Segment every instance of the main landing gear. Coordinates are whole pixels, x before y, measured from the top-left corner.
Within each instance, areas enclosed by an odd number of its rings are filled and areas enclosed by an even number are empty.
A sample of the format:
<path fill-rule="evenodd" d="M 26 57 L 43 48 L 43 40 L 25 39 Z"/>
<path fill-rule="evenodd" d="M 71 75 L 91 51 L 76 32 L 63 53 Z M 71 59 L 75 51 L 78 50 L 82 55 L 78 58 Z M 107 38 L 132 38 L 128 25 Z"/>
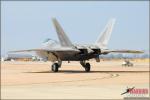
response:
<path fill-rule="evenodd" d="M 60 67 L 61 67 L 62 62 L 61 61 L 57 63 L 56 62 L 52 64 L 51 69 L 53 72 L 58 72 Z"/>
<path fill-rule="evenodd" d="M 90 72 L 90 67 L 91 69 L 90 63 L 86 63 L 85 61 L 80 61 L 80 64 L 84 67 L 86 72 Z"/>
<path fill-rule="evenodd" d="M 62 61 L 58 61 L 58 62 L 53 63 L 51 67 L 51 70 L 54 72 L 58 72 L 60 67 L 61 67 Z M 85 72 L 90 72 L 91 67 L 90 64 L 90 63 L 84 61 L 80 61 L 80 64 L 85 68 Z"/>

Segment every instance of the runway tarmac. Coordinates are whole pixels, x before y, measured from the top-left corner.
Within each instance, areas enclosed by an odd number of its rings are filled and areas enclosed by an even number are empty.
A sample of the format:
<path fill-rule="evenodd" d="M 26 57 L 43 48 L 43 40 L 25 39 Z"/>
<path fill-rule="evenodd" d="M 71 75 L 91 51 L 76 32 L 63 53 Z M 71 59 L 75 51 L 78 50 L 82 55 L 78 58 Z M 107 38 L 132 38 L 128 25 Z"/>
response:
<path fill-rule="evenodd" d="M 49 62 L 1 62 L 1 93 L 2 99 L 122 99 L 127 96 L 127 94 L 123 95 L 120 94 L 127 90 L 126 89 L 127 87 L 144 88 L 149 89 L 149 63 L 135 62 L 133 67 L 123 67 L 121 66 L 122 62 L 120 61 L 103 61 L 99 63 L 97 63 L 94 61 L 90 61 L 92 68 L 91 67 L 91 72 L 88 73 L 84 72 L 84 67 L 83 69 L 79 63 L 80 62 L 70 62 L 72 63 L 63 62 L 62 67 L 61 67 L 59 72 L 58 73 L 54 73 L 50 71 L 51 69 L 51 63 Z M 147 97 L 150 96 L 148 95 L 150 94 L 143 95 Z"/>

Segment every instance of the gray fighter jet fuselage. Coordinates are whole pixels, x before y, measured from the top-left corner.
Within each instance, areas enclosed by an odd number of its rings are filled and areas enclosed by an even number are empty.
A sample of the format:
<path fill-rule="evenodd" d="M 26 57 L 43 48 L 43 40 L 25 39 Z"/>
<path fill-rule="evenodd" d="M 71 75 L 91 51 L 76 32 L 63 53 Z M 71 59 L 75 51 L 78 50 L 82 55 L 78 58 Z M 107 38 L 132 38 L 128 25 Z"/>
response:
<path fill-rule="evenodd" d="M 64 47 L 64 49 L 68 49 L 68 52 L 61 51 L 59 52 L 55 52 L 55 56 L 56 54 L 59 58 L 60 59 L 63 61 L 79 61 L 88 60 L 94 58 L 99 58 L 100 53 L 101 55 L 101 50 L 98 46 L 94 45 L 90 44 L 92 45 L 85 45 L 77 44 L 73 44 L 74 47 L 76 52 L 72 51 L 74 52 L 71 52 L 72 48 L 71 48 Z M 51 47 L 51 48 L 58 49 L 62 48 L 62 46 L 59 44 L 60 43 L 51 39 L 46 39 L 49 41 L 47 41 L 43 44 L 43 48 L 47 48 L 47 49 Z M 50 51 L 49 55 L 51 53 Z M 69 50 L 70 49 L 70 52 Z"/>
<path fill-rule="evenodd" d="M 30 52 L 32 51 L 36 53 L 38 57 L 45 59 L 48 61 L 52 61 L 53 62 L 52 67 L 52 71 L 54 72 L 58 72 L 58 69 L 61 67 L 62 61 L 80 61 L 80 64 L 84 67 L 86 72 L 89 72 L 90 70 L 90 63 L 86 62 L 90 59 L 96 59 L 97 62 L 101 62 L 100 61 L 99 55 L 106 54 L 113 52 L 122 53 L 143 53 L 142 51 L 132 50 L 111 50 L 107 49 L 107 45 L 112 32 L 112 31 L 115 21 L 114 19 L 110 20 L 110 21 L 107 25 L 104 30 L 95 42 L 94 44 L 86 45 L 77 44 L 73 44 L 68 37 L 58 22 L 54 17 L 52 20 L 56 30 L 57 36 L 58 34 L 59 42 L 51 39 L 46 39 L 43 43 L 41 48 L 31 49 L 27 50 L 11 51 L 12 52 Z"/>

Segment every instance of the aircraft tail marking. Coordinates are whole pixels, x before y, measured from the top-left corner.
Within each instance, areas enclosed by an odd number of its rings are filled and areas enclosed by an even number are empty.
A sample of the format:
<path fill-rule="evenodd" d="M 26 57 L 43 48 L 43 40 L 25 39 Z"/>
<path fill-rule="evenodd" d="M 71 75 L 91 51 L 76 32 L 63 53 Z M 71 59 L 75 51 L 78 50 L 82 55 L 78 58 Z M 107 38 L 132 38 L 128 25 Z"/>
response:
<path fill-rule="evenodd" d="M 96 41 L 95 44 L 99 47 L 103 49 L 106 49 L 107 47 L 107 45 L 111 35 L 113 27 L 115 23 L 115 19 L 111 19 L 108 23 L 105 28 L 100 35 Z"/>

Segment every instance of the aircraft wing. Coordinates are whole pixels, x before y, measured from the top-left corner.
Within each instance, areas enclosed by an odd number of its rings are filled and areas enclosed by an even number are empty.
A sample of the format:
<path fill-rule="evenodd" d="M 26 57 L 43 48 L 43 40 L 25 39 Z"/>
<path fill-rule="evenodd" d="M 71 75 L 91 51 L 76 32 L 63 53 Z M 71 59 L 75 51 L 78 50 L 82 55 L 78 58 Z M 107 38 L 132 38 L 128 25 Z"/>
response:
<path fill-rule="evenodd" d="M 68 51 L 66 52 L 70 51 L 75 52 L 80 52 L 76 49 L 64 48 L 60 48 L 58 49 L 32 49 L 24 50 L 10 51 L 8 53 L 23 52 L 28 52 L 37 51 L 41 52 L 39 51 L 44 52 L 42 51 L 49 52 L 60 52 L 65 51 L 63 52 Z"/>
<path fill-rule="evenodd" d="M 35 52 L 37 55 L 39 57 L 43 59 L 45 60 L 43 61 L 47 61 L 47 60 L 51 61 L 55 61 L 59 60 L 59 55 L 63 55 L 67 53 L 76 54 L 80 52 L 79 50 L 70 48 L 61 48 L 57 49 L 35 49 L 21 50 L 15 51 L 11 51 L 7 52 L 10 53 L 25 52 Z"/>
<path fill-rule="evenodd" d="M 101 52 L 102 54 L 115 53 L 144 53 L 144 51 L 134 50 L 102 50 Z"/>
<path fill-rule="evenodd" d="M 42 49 L 28 49 L 26 50 L 22 50 L 10 51 L 7 53 L 13 53 L 22 52 L 26 52 L 39 51 L 48 51 L 50 50 Z"/>

